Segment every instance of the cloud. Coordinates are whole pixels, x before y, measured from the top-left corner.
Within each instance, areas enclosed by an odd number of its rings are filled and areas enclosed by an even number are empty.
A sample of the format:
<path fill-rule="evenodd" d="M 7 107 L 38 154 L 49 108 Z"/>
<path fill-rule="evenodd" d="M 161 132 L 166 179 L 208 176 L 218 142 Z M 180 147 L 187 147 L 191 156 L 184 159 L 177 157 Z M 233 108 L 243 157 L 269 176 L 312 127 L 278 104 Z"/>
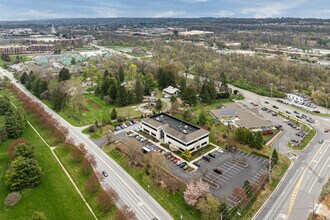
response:
<path fill-rule="evenodd" d="M 258 18 L 275 17 L 278 16 L 283 15 L 287 10 L 295 8 L 299 6 L 305 2 L 307 0 L 293 0 L 289 1 L 283 1 L 271 2 L 265 1 L 261 3 L 255 4 L 257 5 L 253 7 L 249 7 L 240 9 L 239 13 L 241 14 L 245 14 L 251 16 L 255 16 L 253 17 Z"/>
<path fill-rule="evenodd" d="M 187 12 L 182 11 L 178 11 L 170 10 L 168 11 L 160 12 L 152 16 L 153 17 L 157 18 L 168 17 L 181 17 L 187 14 L 185 13 Z"/>
<path fill-rule="evenodd" d="M 234 15 L 236 14 L 232 11 L 225 10 L 221 10 L 217 12 L 215 16 L 218 17 L 229 17 Z"/>

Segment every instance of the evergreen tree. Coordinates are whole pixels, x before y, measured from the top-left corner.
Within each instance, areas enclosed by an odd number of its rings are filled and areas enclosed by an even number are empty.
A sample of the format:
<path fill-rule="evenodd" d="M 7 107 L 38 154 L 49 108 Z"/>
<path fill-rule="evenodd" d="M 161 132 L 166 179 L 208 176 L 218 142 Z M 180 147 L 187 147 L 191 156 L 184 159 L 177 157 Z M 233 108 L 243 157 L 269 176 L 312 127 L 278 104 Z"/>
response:
<path fill-rule="evenodd" d="M 20 78 L 20 82 L 23 84 L 27 84 L 26 83 L 29 79 L 29 75 L 25 72 L 24 71 Z"/>
<path fill-rule="evenodd" d="M 10 102 L 8 98 L 6 97 L 0 97 L 0 115 L 4 115 L 8 112 L 12 112 L 12 110 Z"/>
<path fill-rule="evenodd" d="M 134 92 L 135 91 L 131 89 L 127 91 L 127 101 L 126 105 L 132 104 L 135 103 L 136 97 L 136 96 Z"/>
<path fill-rule="evenodd" d="M 184 93 L 187 86 L 186 78 L 185 77 L 181 77 L 179 83 L 180 92 L 181 94 Z"/>
<path fill-rule="evenodd" d="M 207 88 L 207 85 L 204 83 L 202 86 L 200 93 L 200 98 L 203 103 L 209 103 L 211 102 L 211 98 Z"/>
<path fill-rule="evenodd" d="M 111 84 L 111 81 L 109 76 L 106 76 L 102 81 L 101 86 L 101 90 L 100 92 L 102 96 L 104 96 L 108 94 L 108 91 Z"/>
<path fill-rule="evenodd" d="M 191 105 L 195 105 L 197 102 L 196 91 L 195 89 L 191 87 L 187 87 L 185 91 L 182 95 L 182 99 L 187 103 Z"/>
<path fill-rule="evenodd" d="M 71 60 L 71 64 L 74 65 L 76 64 L 76 59 L 73 57 Z"/>
<path fill-rule="evenodd" d="M 35 150 L 33 145 L 25 142 L 26 143 L 21 143 L 15 146 L 14 152 L 15 158 L 21 156 L 25 158 L 29 158 L 31 159 L 35 158 Z"/>
<path fill-rule="evenodd" d="M 156 102 L 156 106 L 155 106 L 157 110 L 161 110 L 163 106 L 163 105 L 160 99 L 159 98 Z"/>
<path fill-rule="evenodd" d="M 111 119 L 112 120 L 117 119 L 117 112 L 115 108 L 113 108 L 111 112 L 111 117 L 110 115 Z"/>
<path fill-rule="evenodd" d="M 227 78 L 224 72 L 221 72 L 220 79 L 221 77 L 221 83 L 220 92 L 229 92 L 229 90 Z"/>
<path fill-rule="evenodd" d="M 116 101 L 117 94 L 118 92 L 118 88 L 119 88 L 117 79 L 116 79 L 113 77 L 111 77 L 110 80 L 110 86 L 108 90 L 108 92 L 107 92 L 111 99 L 113 103 Z"/>
<path fill-rule="evenodd" d="M 207 119 L 206 114 L 204 111 L 201 111 L 198 118 L 198 124 L 203 125 L 205 125 L 207 123 Z"/>
<path fill-rule="evenodd" d="M 22 133 L 23 129 L 20 124 L 17 120 L 14 114 L 9 113 L 11 114 L 7 114 L 5 120 L 5 126 L 7 134 L 9 138 L 13 138 L 14 139 L 19 137 Z"/>
<path fill-rule="evenodd" d="M 276 149 L 274 149 L 272 155 L 271 160 L 273 168 L 279 161 L 279 159 L 278 154 Z"/>
<path fill-rule="evenodd" d="M 53 104 L 53 107 L 55 111 L 60 111 L 64 109 L 67 104 L 68 95 L 64 92 L 63 92 L 58 88 L 56 88 L 52 94 L 51 100 Z"/>
<path fill-rule="evenodd" d="M 144 94 L 149 95 L 151 91 L 155 89 L 157 85 L 156 81 L 154 79 L 153 75 L 149 73 L 147 74 L 143 77 L 144 90 Z"/>
<path fill-rule="evenodd" d="M 262 149 L 263 145 L 263 140 L 261 132 L 257 132 L 256 134 L 255 132 L 254 139 L 254 147 L 257 149 Z"/>
<path fill-rule="evenodd" d="M 220 206 L 220 212 L 221 216 L 220 219 L 223 220 L 230 220 L 230 218 L 229 211 L 225 202 L 223 202 Z"/>
<path fill-rule="evenodd" d="M 1 143 L 1 142 L 7 140 L 8 137 L 5 127 L 0 127 L 0 145 Z"/>
<path fill-rule="evenodd" d="M 119 88 L 117 92 L 116 99 L 116 103 L 120 106 L 125 106 L 127 103 L 127 92 L 125 87 L 123 86 L 119 86 Z"/>
<path fill-rule="evenodd" d="M 210 96 L 211 101 L 214 101 L 217 97 L 217 92 L 214 80 L 209 80 L 208 84 L 207 85 L 208 89 L 207 89 Z"/>
<path fill-rule="evenodd" d="M 139 77 L 138 77 L 135 84 L 135 90 L 136 100 L 138 103 L 142 102 L 143 98 L 144 90 L 142 83 Z"/>
<path fill-rule="evenodd" d="M 120 66 L 118 73 L 118 79 L 120 83 L 124 82 L 125 78 L 125 75 L 124 70 L 122 66 Z"/>
<path fill-rule="evenodd" d="M 67 68 L 63 67 L 60 71 L 58 77 L 58 79 L 59 83 L 61 81 L 69 80 L 71 77 L 70 72 Z"/>
<path fill-rule="evenodd" d="M 7 185 L 8 185 L 11 190 L 16 191 L 26 187 L 31 188 L 37 186 L 41 181 L 43 174 L 40 166 L 36 159 L 25 158 L 21 156 L 19 156 L 12 162 L 9 168 L 6 173 L 5 177 Z"/>

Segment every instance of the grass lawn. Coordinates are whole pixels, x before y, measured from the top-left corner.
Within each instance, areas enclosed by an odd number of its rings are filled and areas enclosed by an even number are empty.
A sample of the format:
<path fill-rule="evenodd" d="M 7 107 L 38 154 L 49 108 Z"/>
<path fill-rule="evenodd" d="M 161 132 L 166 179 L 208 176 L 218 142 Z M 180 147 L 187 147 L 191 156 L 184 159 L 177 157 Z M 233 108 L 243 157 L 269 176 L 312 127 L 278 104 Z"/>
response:
<path fill-rule="evenodd" d="M 206 145 L 208 146 L 202 148 L 197 151 L 192 153 L 192 157 L 187 160 L 190 161 L 191 161 L 208 152 L 216 148 L 214 146 L 209 144 L 210 145 Z"/>
<path fill-rule="evenodd" d="M 69 150 L 64 148 L 63 146 L 59 146 L 59 147 L 55 149 L 55 152 L 58 157 L 67 170 L 77 186 L 80 190 L 84 197 L 92 208 L 98 219 L 105 219 L 110 220 L 114 219 L 113 214 L 116 209 L 115 205 L 106 216 L 105 214 L 104 214 L 98 206 L 96 202 L 96 195 L 91 196 L 86 192 L 85 188 L 85 184 L 88 178 L 88 176 L 84 176 L 81 171 L 81 164 L 77 163 L 76 163 L 71 159 L 70 152 Z"/>
<path fill-rule="evenodd" d="M 91 139 L 97 139 L 103 137 L 102 133 L 102 129 L 98 129 L 94 132 L 90 132 L 89 129 L 89 128 L 85 128 L 82 132 L 82 133 L 87 134 L 88 134 Z"/>
<path fill-rule="evenodd" d="M 80 110 L 80 112 L 72 109 L 68 107 L 63 111 L 57 112 L 57 113 L 71 124 L 75 126 L 81 126 L 93 124 L 96 121 L 100 122 L 104 119 L 109 119 L 111 111 L 115 107 L 118 115 L 118 117 L 122 116 L 127 117 L 134 117 L 142 115 L 140 111 L 135 111 L 132 107 L 136 105 L 132 105 L 123 107 L 116 107 L 113 105 L 107 103 L 101 98 L 92 94 L 85 94 L 85 100 L 82 104 L 89 110 L 87 111 Z M 42 100 L 47 106 L 52 107 L 50 102 L 46 100 Z M 91 101 L 96 104 L 98 105 L 92 104 L 91 105 Z"/>
<path fill-rule="evenodd" d="M 125 170 L 161 205 L 171 214 L 174 219 L 180 219 L 180 215 L 182 215 L 183 219 L 187 219 L 192 220 L 196 219 L 201 219 L 201 215 L 199 211 L 187 205 L 184 200 L 182 192 L 176 193 L 172 193 L 167 191 L 167 190 L 154 185 L 154 181 L 150 177 L 145 174 L 145 168 L 138 168 L 130 166 L 128 160 L 124 155 L 117 151 L 113 149 L 109 149 L 106 153 L 110 156 Z"/>
<path fill-rule="evenodd" d="M 9 191 L 4 182 L 5 173 L 9 165 L 8 150 L 12 140 L 9 140 L 0 144 L 0 219 L 31 219 L 33 212 L 37 211 L 44 212 L 48 220 L 49 219 L 93 219 L 93 218 L 83 201 L 78 194 L 47 146 L 46 146 L 32 129 L 31 127 L 27 127 L 24 131 L 22 137 L 25 138 L 35 146 L 37 158 L 42 168 L 44 175 L 42 182 L 37 187 L 29 189 L 25 189 L 21 191 L 22 197 L 21 201 L 13 208 L 5 208 L 3 202 Z"/>

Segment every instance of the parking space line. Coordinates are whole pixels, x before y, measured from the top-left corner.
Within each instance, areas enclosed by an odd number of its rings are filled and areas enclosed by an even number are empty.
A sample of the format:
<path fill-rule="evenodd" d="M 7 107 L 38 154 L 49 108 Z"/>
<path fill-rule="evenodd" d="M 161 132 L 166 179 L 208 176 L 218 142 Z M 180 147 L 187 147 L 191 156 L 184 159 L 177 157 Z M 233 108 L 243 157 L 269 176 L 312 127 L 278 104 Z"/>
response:
<path fill-rule="evenodd" d="M 259 162 L 264 158 L 260 157 L 258 161 Z"/>

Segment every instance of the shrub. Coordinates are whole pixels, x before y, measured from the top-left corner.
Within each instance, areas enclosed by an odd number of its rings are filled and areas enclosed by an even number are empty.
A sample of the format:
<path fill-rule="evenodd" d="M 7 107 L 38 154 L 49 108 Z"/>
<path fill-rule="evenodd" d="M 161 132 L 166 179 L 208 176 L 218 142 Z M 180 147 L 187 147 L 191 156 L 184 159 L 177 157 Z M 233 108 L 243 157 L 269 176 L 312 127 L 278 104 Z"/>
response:
<path fill-rule="evenodd" d="M 4 203 L 6 207 L 13 207 L 20 201 L 21 197 L 20 193 L 18 192 L 13 192 L 9 193 L 5 199 Z"/>
<path fill-rule="evenodd" d="M 20 138 L 12 142 L 8 150 L 8 153 L 11 160 L 14 160 L 15 158 L 14 154 L 15 148 L 17 145 L 23 143 L 27 141 L 25 138 Z"/>

